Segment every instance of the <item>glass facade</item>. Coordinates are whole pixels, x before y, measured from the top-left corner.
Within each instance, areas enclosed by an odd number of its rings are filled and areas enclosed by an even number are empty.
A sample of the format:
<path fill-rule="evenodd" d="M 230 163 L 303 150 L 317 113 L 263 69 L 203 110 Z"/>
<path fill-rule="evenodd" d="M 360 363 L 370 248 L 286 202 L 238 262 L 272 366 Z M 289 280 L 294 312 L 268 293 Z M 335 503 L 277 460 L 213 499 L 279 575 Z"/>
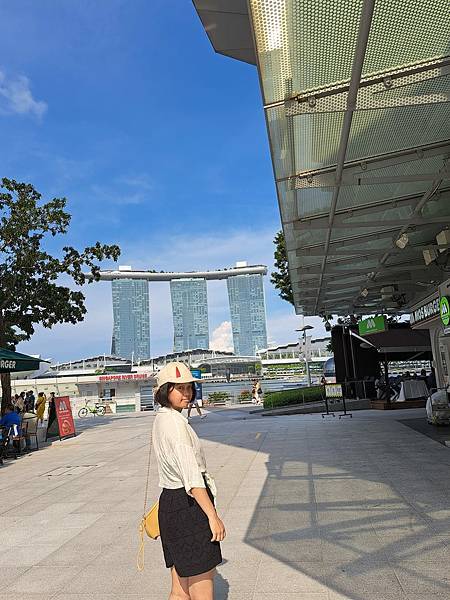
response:
<path fill-rule="evenodd" d="M 257 350 L 267 348 L 267 338 L 263 278 L 261 274 L 246 274 L 231 277 L 227 279 L 228 292 L 232 327 L 234 350 L 235 354 L 245 356 L 254 356 Z"/>
<path fill-rule="evenodd" d="M 113 279 L 112 283 L 113 321 L 112 354 L 126 358 L 132 358 L 136 361 L 149 358 L 150 354 L 150 314 L 148 281 L 136 279 Z"/>
<path fill-rule="evenodd" d="M 207 293 L 207 285 L 205 279 L 197 278 L 199 279 L 185 279 L 171 280 L 170 283 L 173 317 L 174 333 L 174 352 L 179 352 L 190 349 L 201 348 L 209 348 L 209 335 L 208 316 Z"/>

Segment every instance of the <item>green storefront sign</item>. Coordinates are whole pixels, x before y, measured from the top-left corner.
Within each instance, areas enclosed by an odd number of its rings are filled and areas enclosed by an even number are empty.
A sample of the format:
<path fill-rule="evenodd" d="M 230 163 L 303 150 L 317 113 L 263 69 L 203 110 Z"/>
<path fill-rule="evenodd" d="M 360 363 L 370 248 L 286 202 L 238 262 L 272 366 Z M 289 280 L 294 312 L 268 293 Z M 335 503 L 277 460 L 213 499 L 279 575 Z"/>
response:
<path fill-rule="evenodd" d="M 444 326 L 448 326 L 450 322 L 450 305 L 448 297 L 444 296 L 440 297 L 439 306 L 440 317 L 442 322 Z"/>
<path fill-rule="evenodd" d="M 359 333 L 362 336 L 381 332 L 386 331 L 386 320 L 385 316 L 375 316 L 363 320 L 358 323 Z"/>

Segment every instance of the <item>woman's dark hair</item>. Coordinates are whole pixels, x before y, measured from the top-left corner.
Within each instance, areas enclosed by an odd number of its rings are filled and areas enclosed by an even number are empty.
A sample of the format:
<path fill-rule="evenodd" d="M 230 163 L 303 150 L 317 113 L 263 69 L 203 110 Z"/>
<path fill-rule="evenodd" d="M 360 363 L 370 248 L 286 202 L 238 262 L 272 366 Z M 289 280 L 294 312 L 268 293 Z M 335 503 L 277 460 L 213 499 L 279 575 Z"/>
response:
<path fill-rule="evenodd" d="M 175 386 L 175 384 L 170 382 L 163 385 L 159 388 L 155 394 L 154 399 L 160 406 L 166 407 L 170 407 L 169 395 Z M 192 395 L 191 402 L 196 398 L 196 388 L 194 382 L 192 382 Z"/>

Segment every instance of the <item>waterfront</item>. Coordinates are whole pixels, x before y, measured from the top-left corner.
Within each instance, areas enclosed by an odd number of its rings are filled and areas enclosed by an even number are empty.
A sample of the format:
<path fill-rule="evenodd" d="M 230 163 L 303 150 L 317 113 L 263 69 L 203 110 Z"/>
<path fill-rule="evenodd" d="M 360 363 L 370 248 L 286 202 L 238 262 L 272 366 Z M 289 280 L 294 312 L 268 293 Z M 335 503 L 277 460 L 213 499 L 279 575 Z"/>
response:
<path fill-rule="evenodd" d="M 228 384 L 226 381 L 220 382 L 214 382 L 202 383 L 204 398 L 214 392 L 225 392 L 233 398 L 237 398 L 243 391 L 247 391 L 251 392 L 252 386 L 252 382 L 251 378 L 246 380 L 232 381 Z M 306 378 L 300 378 L 284 379 L 261 379 L 260 381 L 263 393 L 278 391 L 306 386 Z"/>

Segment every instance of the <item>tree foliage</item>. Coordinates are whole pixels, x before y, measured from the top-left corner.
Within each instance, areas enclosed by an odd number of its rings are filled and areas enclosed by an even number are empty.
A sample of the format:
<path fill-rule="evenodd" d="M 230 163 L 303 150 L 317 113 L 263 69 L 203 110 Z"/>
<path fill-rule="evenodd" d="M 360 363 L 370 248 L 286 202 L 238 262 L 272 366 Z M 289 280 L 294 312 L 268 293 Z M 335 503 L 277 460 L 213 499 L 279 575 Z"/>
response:
<path fill-rule="evenodd" d="M 117 260 L 120 254 L 118 245 L 104 245 L 99 242 L 80 251 L 70 246 L 63 247 L 61 257 L 54 256 L 46 250 L 46 243 L 50 238 L 66 234 L 72 217 L 65 209 L 67 198 L 55 198 L 45 203 L 41 203 L 41 195 L 32 185 L 2 178 L 0 189 L 0 347 L 14 349 L 18 342 L 30 339 L 38 324 L 48 328 L 60 323 L 76 323 L 82 321 L 86 312 L 84 295 L 81 291 L 71 289 L 64 284 L 71 283 L 78 286 L 98 280 L 100 269 L 98 262 L 107 259 Z M 2 377 L 3 404 L 10 399 L 10 388 L 9 373 Z"/>
<path fill-rule="evenodd" d="M 275 261 L 274 265 L 276 270 L 271 273 L 271 282 L 278 291 L 281 298 L 294 305 L 294 300 L 288 265 L 287 253 L 285 240 L 282 230 L 276 234 L 274 240 L 275 248 L 274 257 Z"/>

